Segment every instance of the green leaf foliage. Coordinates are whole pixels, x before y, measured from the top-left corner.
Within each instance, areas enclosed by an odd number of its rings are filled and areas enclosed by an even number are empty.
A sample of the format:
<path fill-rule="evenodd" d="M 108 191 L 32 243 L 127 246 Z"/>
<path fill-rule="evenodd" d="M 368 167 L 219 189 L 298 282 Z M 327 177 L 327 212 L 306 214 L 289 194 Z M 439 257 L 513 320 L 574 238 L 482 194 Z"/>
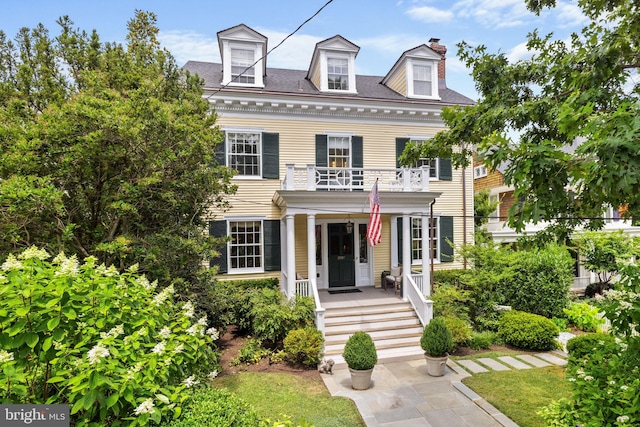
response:
<path fill-rule="evenodd" d="M 312 367 L 317 366 L 320 362 L 324 345 L 324 339 L 322 333 L 314 327 L 306 327 L 308 328 L 290 330 L 284 340 L 284 350 L 287 355 L 287 360 L 293 363 L 297 363 Z"/>
<path fill-rule="evenodd" d="M 442 357 L 448 354 L 454 346 L 452 335 L 444 319 L 440 317 L 434 317 L 425 327 L 420 341 L 420 345 L 427 355 L 434 357 Z"/>
<path fill-rule="evenodd" d="M 508 310 L 502 316 L 499 323 L 499 333 L 501 337 L 506 343 L 522 349 L 533 350 L 551 350 L 557 348 L 556 340 L 560 331 L 555 324 L 549 319 L 539 315 L 515 310 Z"/>
<path fill-rule="evenodd" d="M 345 345 L 342 356 L 350 369 L 357 370 L 366 370 L 371 369 L 377 364 L 377 353 L 375 345 L 371 337 L 368 333 L 361 331 L 357 331 L 349 337 Z"/>
<path fill-rule="evenodd" d="M 509 210 L 509 223 L 520 232 L 526 224 L 560 218 L 547 230 L 563 241 L 572 229 L 581 224 L 597 229 L 603 225 L 601 217 L 607 207 L 626 207 L 625 216 L 640 217 L 640 194 L 637 190 L 640 179 L 640 86 L 635 74 L 639 65 L 640 13 L 638 2 L 631 0 L 601 0 L 597 1 L 578 1 L 576 5 L 587 20 L 583 29 L 563 40 L 534 31 L 527 35 L 531 58 L 511 61 L 505 52 L 491 53 L 486 46 L 463 42 L 458 44 L 458 57 L 471 71 L 479 97 L 476 105 L 466 107 L 456 106 L 443 109 L 443 117 L 448 129 L 437 134 L 426 146 L 409 145 L 400 160 L 404 164 L 410 164 L 422 157 L 451 157 L 455 166 L 469 165 L 474 150 L 488 167 L 503 170 L 505 183 L 514 187 L 517 203 Z M 558 2 L 533 0 L 526 3 L 532 12 L 540 14 L 547 8 L 554 8 Z"/>
<path fill-rule="evenodd" d="M 162 287 L 175 282 L 177 292 L 206 302 L 209 277 L 202 272 L 203 260 L 213 258 L 221 242 L 207 234 L 207 216 L 210 208 L 226 209 L 225 195 L 235 192 L 229 168 L 216 165 L 214 151 L 223 139 L 208 103 L 202 96 L 201 80 L 180 70 L 171 54 L 159 45 L 155 14 L 138 10 L 129 22 L 126 44 L 101 42 L 96 32 L 78 30 L 67 16 L 58 19 L 59 35 L 53 38 L 42 24 L 33 29 L 23 28 L 12 41 L 0 31 L 0 166 L 0 255 L 35 245 L 57 253 L 77 254 L 81 259 L 92 254 L 105 264 L 123 268 L 136 262 L 151 280 L 159 280 Z"/>

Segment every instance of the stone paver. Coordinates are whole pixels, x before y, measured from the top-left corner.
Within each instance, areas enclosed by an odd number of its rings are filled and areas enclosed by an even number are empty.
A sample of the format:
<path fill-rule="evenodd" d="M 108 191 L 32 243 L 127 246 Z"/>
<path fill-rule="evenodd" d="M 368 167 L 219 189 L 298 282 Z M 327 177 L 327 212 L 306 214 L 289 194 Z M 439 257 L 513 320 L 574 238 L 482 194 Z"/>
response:
<path fill-rule="evenodd" d="M 540 353 L 535 355 L 535 356 L 553 364 L 561 366 L 565 366 L 567 364 L 567 360 L 551 354 L 549 353 Z"/>
<path fill-rule="evenodd" d="M 475 362 L 471 360 L 458 360 L 457 363 L 462 366 L 469 370 L 473 373 L 478 373 L 489 372 L 487 369 Z"/>
<path fill-rule="evenodd" d="M 516 357 L 531 365 L 535 367 L 543 367 L 552 366 L 547 362 L 539 358 L 530 355 L 524 354 L 522 355 L 517 355 Z"/>
<path fill-rule="evenodd" d="M 478 358 L 476 360 L 491 369 L 495 371 L 501 371 L 510 370 L 510 368 L 492 358 Z"/>
<path fill-rule="evenodd" d="M 510 356 L 499 356 L 498 359 L 508 365 L 514 368 L 519 370 L 532 368 L 532 366 L 526 364 Z"/>

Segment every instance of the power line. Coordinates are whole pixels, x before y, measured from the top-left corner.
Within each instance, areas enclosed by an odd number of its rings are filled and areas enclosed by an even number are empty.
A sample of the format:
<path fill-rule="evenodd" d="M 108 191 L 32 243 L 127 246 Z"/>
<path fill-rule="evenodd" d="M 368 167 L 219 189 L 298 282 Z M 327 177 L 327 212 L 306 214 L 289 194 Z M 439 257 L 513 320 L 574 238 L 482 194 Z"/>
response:
<path fill-rule="evenodd" d="M 324 8 L 330 4 L 334 0 L 329 0 L 311 16 L 298 26 L 294 31 L 289 34 L 275 46 L 265 53 L 262 57 L 257 60 L 251 65 L 246 68 L 240 73 L 234 77 L 227 83 L 223 85 L 218 89 L 206 98 L 208 99 L 227 87 L 234 82 L 248 71 L 252 69 L 262 60 L 266 59 L 268 55 L 284 43 L 288 39 L 300 30 L 303 26 L 309 22 L 319 14 Z"/>

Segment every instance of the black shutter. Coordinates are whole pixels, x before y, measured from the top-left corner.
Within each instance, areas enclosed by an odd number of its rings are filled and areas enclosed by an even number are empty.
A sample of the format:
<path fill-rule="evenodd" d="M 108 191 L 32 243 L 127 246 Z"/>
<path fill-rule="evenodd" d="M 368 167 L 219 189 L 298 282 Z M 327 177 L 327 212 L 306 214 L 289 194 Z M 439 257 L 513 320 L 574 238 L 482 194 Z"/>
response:
<path fill-rule="evenodd" d="M 264 271 L 281 271 L 280 223 L 280 220 L 263 220 L 263 236 L 264 240 L 263 244 L 264 256 Z"/>
<path fill-rule="evenodd" d="M 398 159 L 404 150 L 404 149 L 409 141 L 409 138 L 396 138 L 396 168 L 400 168 L 401 166 Z"/>
<path fill-rule="evenodd" d="M 328 167 L 328 139 L 327 135 L 316 135 L 316 167 Z"/>
<path fill-rule="evenodd" d="M 447 181 L 451 181 L 452 179 L 452 172 L 451 159 L 449 158 L 440 158 L 439 161 L 439 180 Z"/>
<path fill-rule="evenodd" d="M 219 249 L 220 255 L 216 258 L 210 259 L 210 267 L 218 266 L 218 273 L 224 274 L 228 272 L 227 257 L 227 242 Z M 223 220 L 221 221 L 209 221 L 209 235 L 218 238 L 222 238 L 227 236 L 227 222 Z"/>
<path fill-rule="evenodd" d="M 263 152 L 262 159 L 262 174 L 263 178 L 279 179 L 279 133 L 262 133 L 262 148 Z"/>
<path fill-rule="evenodd" d="M 453 217 L 449 216 L 441 216 L 439 220 L 440 232 L 439 246 L 441 253 L 440 262 L 453 262 L 454 247 L 452 247 L 454 236 L 454 230 Z"/>
<path fill-rule="evenodd" d="M 358 190 L 362 190 L 363 180 L 363 136 L 352 136 L 351 140 L 352 150 L 352 168 L 358 169 L 353 172 L 353 184 Z"/>
<path fill-rule="evenodd" d="M 214 149 L 215 157 L 218 166 L 222 166 L 226 165 L 226 133 L 227 132 L 223 133 L 223 140 L 216 145 Z"/>

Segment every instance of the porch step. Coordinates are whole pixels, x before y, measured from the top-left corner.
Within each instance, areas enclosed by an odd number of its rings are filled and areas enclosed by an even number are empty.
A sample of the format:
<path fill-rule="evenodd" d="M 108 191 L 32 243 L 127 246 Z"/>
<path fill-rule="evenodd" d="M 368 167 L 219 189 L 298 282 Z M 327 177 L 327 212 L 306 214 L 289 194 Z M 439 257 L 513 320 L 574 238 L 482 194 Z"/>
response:
<path fill-rule="evenodd" d="M 409 303 L 401 300 L 389 301 L 385 300 L 384 303 L 334 308 L 327 308 L 325 315 L 325 351 L 324 357 L 333 359 L 337 367 L 346 367 L 342 354 L 346 341 L 355 331 L 365 331 L 371 335 L 377 350 L 379 363 L 416 357 L 424 353 L 419 344 L 423 328 L 417 316 Z"/>

